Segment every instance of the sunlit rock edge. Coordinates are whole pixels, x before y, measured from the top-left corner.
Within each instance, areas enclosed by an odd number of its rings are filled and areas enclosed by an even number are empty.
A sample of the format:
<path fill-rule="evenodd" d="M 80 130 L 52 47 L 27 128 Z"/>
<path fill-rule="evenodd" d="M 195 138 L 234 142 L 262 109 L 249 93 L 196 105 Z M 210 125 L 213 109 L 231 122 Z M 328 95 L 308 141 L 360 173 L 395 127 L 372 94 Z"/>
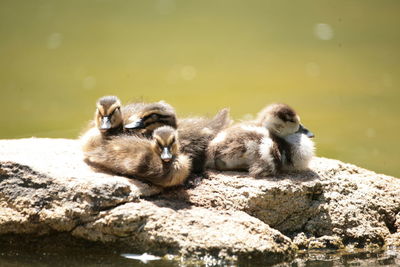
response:
<path fill-rule="evenodd" d="M 266 255 L 280 260 L 292 258 L 298 249 L 333 249 L 396 246 L 400 243 L 399 229 L 400 225 L 400 183 L 398 179 L 369 171 L 340 161 L 316 157 L 310 164 L 310 170 L 296 173 L 286 173 L 273 178 L 253 179 L 244 173 L 207 171 L 206 176 L 196 187 L 189 189 L 180 187 L 163 191 L 159 188 L 133 179 L 95 172 L 83 163 L 78 140 L 31 138 L 25 139 L 0 141 L 0 234 L 2 238 L 20 236 L 29 237 L 38 236 L 49 237 L 64 233 L 71 237 L 153 254 L 202 255 L 211 254 L 225 257 L 236 255 L 244 257 Z"/>

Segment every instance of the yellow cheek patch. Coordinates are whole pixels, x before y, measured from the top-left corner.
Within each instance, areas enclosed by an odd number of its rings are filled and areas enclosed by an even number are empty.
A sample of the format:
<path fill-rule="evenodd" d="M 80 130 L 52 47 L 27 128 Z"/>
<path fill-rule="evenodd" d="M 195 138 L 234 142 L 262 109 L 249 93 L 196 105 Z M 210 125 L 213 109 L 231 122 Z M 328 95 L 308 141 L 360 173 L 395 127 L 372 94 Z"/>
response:
<path fill-rule="evenodd" d="M 111 114 L 116 108 L 120 107 L 120 104 L 119 103 L 115 103 L 109 107 L 107 111 L 107 115 Z"/>
<path fill-rule="evenodd" d="M 172 135 L 168 137 L 168 144 L 171 144 L 175 142 L 175 137 L 176 136 Z"/>
<path fill-rule="evenodd" d="M 104 116 L 105 112 L 103 106 L 99 105 L 97 105 L 97 108 L 100 116 Z"/>
<path fill-rule="evenodd" d="M 163 146 L 167 146 L 166 145 L 163 139 L 157 138 L 156 136 L 155 140 L 156 138 L 157 143 Z"/>
<path fill-rule="evenodd" d="M 143 118 L 149 116 L 153 114 L 159 114 L 159 111 L 157 110 L 152 110 L 148 111 L 142 114 L 141 117 Z"/>

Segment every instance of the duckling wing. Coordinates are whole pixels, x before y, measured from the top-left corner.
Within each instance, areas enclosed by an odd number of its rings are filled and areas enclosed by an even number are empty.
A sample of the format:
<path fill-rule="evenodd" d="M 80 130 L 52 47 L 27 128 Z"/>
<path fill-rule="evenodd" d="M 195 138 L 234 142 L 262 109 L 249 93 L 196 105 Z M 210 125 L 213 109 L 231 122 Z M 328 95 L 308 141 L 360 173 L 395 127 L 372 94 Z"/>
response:
<path fill-rule="evenodd" d="M 182 119 L 178 121 L 178 130 L 181 152 L 189 156 L 192 160 L 192 171 L 196 173 L 201 173 L 204 169 L 206 158 L 206 152 L 209 142 L 222 130 L 228 126 L 231 122 L 228 109 L 223 109 L 213 118 L 206 118 L 202 117 Z"/>
<path fill-rule="evenodd" d="M 209 129 L 211 133 L 203 132 L 206 134 L 212 134 L 216 135 L 220 131 L 230 125 L 232 121 L 229 114 L 229 109 L 225 108 L 216 114 L 213 118 L 199 117 L 184 118 L 178 120 L 178 129 L 184 129 L 188 131 L 191 129 L 201 130 L 205 128 Z"/>
<path fill-rule="evenodd" d="M 152 150 L 151 144 L 150 140 L 143 138 L 139 138 L 135 136 L 128 136 L 124 135 L 112 138 L 104 142 L 100 145 L 92 148 L 84 153 L 84 159 L 87 164 L 103 171 L 128 176 L 145 178 L 160 177 L 164 175 L 163 167 L 160 159 Z"/>
<path fill-rule="evenodd" d="M 180 155 L 170 164 L 164 164 L 158 154 L 154 152 L 150 140 L 135 136 L 125 135 L 112 138 L 84 153 L 84 159 L 87 164 L 95 168 L 104 172 L 136 178 L 164 187 L 168 187 L 182 184 L 186 179 L 190 172 L 191 165 L 191 161 L 187 155 Z"/>
<path fill-rule="evenodd" d="M 232 121 L 230 117 L 230 112 L 228 108 L 224 108 L 217 113 L 215 117 L 210 120 L 206 126 L 215 132 L 215 136 L 218 132 L 227 127 L 232 123 Z"/>

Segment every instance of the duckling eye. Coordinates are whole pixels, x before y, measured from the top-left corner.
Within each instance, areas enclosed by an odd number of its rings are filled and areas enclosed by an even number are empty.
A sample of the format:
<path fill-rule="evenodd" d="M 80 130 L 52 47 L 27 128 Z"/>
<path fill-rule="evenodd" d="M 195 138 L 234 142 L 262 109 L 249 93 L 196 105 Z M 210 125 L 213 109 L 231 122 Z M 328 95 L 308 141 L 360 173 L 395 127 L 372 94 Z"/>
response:
<path fill-rule="evenodd" d="M 118 110 L 119 110 L 119 107 L 116 108 L 111 112 L 109 116 L 113 116 L 114 113 Z"/>
<path fill-rule="evenodd" d="M 283 116 L 281 119 L 285 122 L 290 122 L 294 123 L 295 121 L 292 117 L 288 116 Z"/>
<path fill-rule="evenodd" d="M 162 150 L 163 146 L 157 139 L 156 141 L 158 146 L 159 146 Z"/>
<path fill-rule="evenodd" d="M 158 119 L 158 114 L 153 114 L 152 113 L 151 118 L 154 120 Z"/>
<path fill-rule="evenodd" d="M 173 137 L 170 142 L 170 146 L 172 146 L 175 142 L 175 137 Z"/>

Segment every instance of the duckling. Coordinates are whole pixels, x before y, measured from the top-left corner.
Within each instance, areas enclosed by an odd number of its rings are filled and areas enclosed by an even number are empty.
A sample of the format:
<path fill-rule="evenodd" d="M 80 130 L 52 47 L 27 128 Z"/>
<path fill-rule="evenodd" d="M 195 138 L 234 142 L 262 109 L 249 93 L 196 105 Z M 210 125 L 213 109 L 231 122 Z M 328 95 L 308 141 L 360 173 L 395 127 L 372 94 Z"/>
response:
<path fill-rule="evenodd" d="M 89 123 L 89 128 L 80 138 L 82 145 L 84 151 L 87 151 L 101 144 L 103 140 L 115 135 L 119 134 L 123 132 L 123 119 L 121 109 L 121 103 L 117 96 L 104 96 L 99 99 L 96 104 L 96 109 L 94 119 L 93 121 Z"/>
<path fill-rule="evenodd" d="M 138 136 L 122 135 L 113 137 L 106 141 L 101 145 L 85 153 L 84 158 L 85 162 L 95 168 L 105 171 L 113 173 L 141 179 L 163 187 L 170 187 L 184 183 L 190 172 L 191 166 L 191 159 L 186 155 L 179 152 L 179 142 L 177 130 L 169 126 L 158 127 L 154 132 L 151 139 Z"/>
<path fill-rule="evenodd" d="M 306 169 L 310 160 L 314 154 L 314 143 L 308 138 L 314 135 L 300 124 L 300 119 L 293 109 L 284 104 L 274 104 L 261 111 L 256 121 L 251 123 L 241 123 L 233 126 L 219 133 L 210 143 L 207 153 L 207 167 L 222 170 L 248 170 L 250 175 L 256 177 L 262 177 L 275 175 L 281 170 L 301 170 Z"/>
<path fill-rule="evenodd" d="M 96 104 L 96 109 L 94 121 L 95 125 L 103 135 L 111 135 L 122 132 L 123 128 L 123 122 L 121 110 L 121 103 L 117 96 L 104 96 L 99 99 Z"/>
<path fill-rule="evenodd" d="M 307 169 L 309 162 L 315 154 L 315 147 L 314 143 L 310 138 L 314 138 L 314 134 L 302 125 L 299 117 L 293 108 L 285 104 L 277 103 L 268 106 L 259 112 L 255 121 L 256 125 L 262 126 L 269 130 L 271 137 L 278 146 L 282 157 L 282 163 L 281 170 L 303 170 Z"/>
<path fill-rule="evenodd" d="M 231 122 L 229 114 L 229 110 L 225 108 L 220 111 L 212 118 L 199 117 L 193 118 L 186 118 L 178 120 L 178 130 L 181 146 L 181 152 L 189 156 L 192 160 L 192 173 L 202 173 L 204 170 L 206 159 L 206 151 L 209 143 L 219 132 L 227 127 Z"/>
<path fill-rule="evenodd" d="M 152 103 L 136 103 L 130 104 L 125 106 L 122 111 L 124 120 L 124 128 L 127 133 L 143 135 L 144 136 L 150 137 L 155 129 L 162 126 L 167 125 L 175 128 L 177 127 L 176 116 L 175 111 L 173 107 L 167 103 L 163 101 Z"/>

